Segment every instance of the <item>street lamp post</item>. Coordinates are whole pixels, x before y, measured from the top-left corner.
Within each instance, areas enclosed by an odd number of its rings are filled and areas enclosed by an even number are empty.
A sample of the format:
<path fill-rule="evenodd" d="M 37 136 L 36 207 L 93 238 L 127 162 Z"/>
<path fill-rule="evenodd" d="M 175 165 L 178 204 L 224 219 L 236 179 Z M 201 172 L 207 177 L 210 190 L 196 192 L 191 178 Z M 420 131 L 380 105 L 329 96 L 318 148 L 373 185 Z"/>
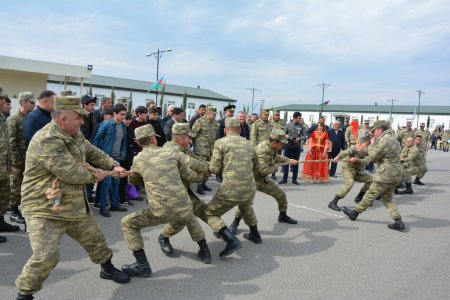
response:
<path fill-rule="evenodd" d="M 170 52 L 173 50 L 169 48 L 170 49 L 162 50 L 158 49 L 156 52 L 152 53 L 150 53 L 146 54 L 147 57 L 152 56 L 154 56 L 157 61 L 156 78 L 156 84 L 159 80 L 159 61 L 162 56 L 162 53 L 166 52 Z M 156 92 L 156 103 L 157 105 L 158 95 L 158 89 Z"/>
<path fill-rule="evenodd" d="M 419 129 L 419 123 L 420 113 L 421 97 L 422 94 L 425 94 L 425 91 L 424 93 L 421 89 L 416 91 L 418 93 L 419 99 L 417 113 L 417 123 L 416 128 Z"/>
<path fill-rule="evenodd" d="M 322 83 L 318 83 L 316 84 L 312 84 L 312 86 L 318 86 L 322 88 L 322 93 L 321 106 L 321 110 L 319 115 L 319 119 L 322 116 L 323 112 L 324 96 L 324 91 L 326 87 L 335 86 L 336 86 L 336 84 Z"/>
<path fill-rule="evenodd" d="M 389 100 L 385 100 L 391 102 L 390 112 L 389 121 L 391 124 L 391 128 L 393 124 L 392 123 L 392 115 L 393 107 L 393 103 L 399 101 L 398 99 L 387 99 Z"/>
<path fill-rule="evenodd" d="M 253 114 L 254 103 L 254 99 L 255 91 L 256 91 L 260 92 L 261 90 L 254 88 L 246 88 L 247 90 L 251 90 L 252 92 L 252 96 L 251 113 Z"/>

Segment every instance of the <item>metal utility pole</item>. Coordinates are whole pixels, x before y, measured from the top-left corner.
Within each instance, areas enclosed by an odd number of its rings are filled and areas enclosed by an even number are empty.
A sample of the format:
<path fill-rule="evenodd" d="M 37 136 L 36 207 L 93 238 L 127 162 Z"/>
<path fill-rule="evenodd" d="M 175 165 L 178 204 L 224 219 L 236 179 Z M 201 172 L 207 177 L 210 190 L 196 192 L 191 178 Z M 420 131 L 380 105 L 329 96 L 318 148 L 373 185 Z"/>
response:
<path fill-rule="evenodd" d="M 247 90 L 251 90 L 252 92 L 252 97 L 251 112 L 253 115 L 254 103 L 254 98 L 255 92 L 261 92 L 261 90 L 254 88 L 246 88 Z"/>
<path fill-rule="evenodd" d="M 322 88 L 322 93 L 321 106 L 321 110 L 319 115 L 319 119 L 321 117 L 323 112 L 324 96 L 324 92 L 326 87 L 335 86 L 336 86 L 336 84 L 322 83 L 318 83 L 316 84 L 312 84 L 312 86 L 318 86 Z"/>
<path fill-rule="evenodd" d="M 156 82 L 154 83 L 158 83 L 159 79 L 159 61 L 162 56 L 162 53 L 166 52 L 170 52 L 173 50 L 169 48 L 170 49 L 162 50 L 158 49 L 156 52 L 152 53 L 146 54 L 147 57 L 152 56 L 154 56 L 157 61 L 156 78 Z M 156 92 L 156 100 L 155 102 L 157 105 L 158 101 L 158 89 Z"/>
<path fill-rule="evenodd" d="M 393 104 L 394 102 L 398 102 L 400 100 L 396 99 L 387 99 L 389 100 L 385 100 L 391 102 L 390 115 L 389 121 L 390 121 L 392 127 L 392 118 Z"/>
<path fill-rule="evenodd" d="M 424 92 L 420 89 L 420 90 L 415 91 L 418 93 L 419 99 L 417 111 L 417 124 L 416 129 L 419 129 L 419 123 L 420 113 L 421 97 L 422 94 L 427 94 Z"/>

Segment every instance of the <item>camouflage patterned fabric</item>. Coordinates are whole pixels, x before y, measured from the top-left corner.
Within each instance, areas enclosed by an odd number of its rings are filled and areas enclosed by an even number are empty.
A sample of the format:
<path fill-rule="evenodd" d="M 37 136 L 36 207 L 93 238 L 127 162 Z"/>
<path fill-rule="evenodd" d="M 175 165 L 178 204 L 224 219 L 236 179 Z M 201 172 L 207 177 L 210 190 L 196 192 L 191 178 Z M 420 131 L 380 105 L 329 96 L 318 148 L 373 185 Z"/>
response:
<path fill-rule="evenodd" d="M 267 141 L 272 130 L 272 129 L 271 125 L 269 121 L 263 121 L 262 119 L 258 119 L 257 121 L 253 123 L 251 127 L 250 138 L 251 143 L 253 147 L 255 147 L 262 142 Z"/>
<path fill-rule="evenodd" d="M 420 179 L 424 177 L 425 174 L 428 170 L 426 164 L 426 160 L 425 153 L 422 148 L 420 148 L 416 146 L 420 154 L 420 160 L 417 173 L 417 177 Z"/>
<path fill-rule="evenodd" d="M 286 126 L 286 121 L 282 119 L 281 119 L 277 121 L 274 121 L 273 119 L 271 120 L 270 121 L 270 125 L 272 129 L 274 128 L 279 129 L 284 131 Z"/>
<path fill-rule="evenodd" d="M 249 226 L 253 226 L 257 224 L 257 220 L 255 214 L 251 205 L 255 196 L 256 188 L 254 173 L 258 163 L 258 158 L 253 148 L 246 139 L 237 134 L 231 134 L 216 141 L 210 164 L 210 171 L 214 174 L 222 174 L 223 180 L 218 190 L 211 200 L 207 205 L 205 214 L 208 219 L 208 223 L 215 233 L 227 225 L 225 223 L 220 216 L 227 212 L 235 206 L 238 206 L 242 214 L 245 223 Z"/>
<path fill-rule="evenodd" d="M 402 129 L 397 135 L 397 140 L 400 142 L 401 146 L 401 147 L 405 147 L 407 138 L 410 137 L 414 138 L 415 136 L 414 130 L 410 129 L 409 130 L 405 128 L 406 129 Z"/>
<path fill-rule="evenodd" d="M 10 176 L 9 171 L 11 167 L 10 153 L 10 149 L 8 136 L 9 136 L 5 116 L 0 112 L 0 217 L 4 215 L 9 205 L 10 201 Z"/>
<path fill-rule="evenodd" d="M 427 154 L 428 147 L 431 143 L 431 134 L 429 130 L 420 130 L 419 128 L 419 130 L 415 132 L 415 136 L 421 135 L 420 136 L 422 137 L 422 141 L 420 145 L 426 157 L 426 152 Z"/>
<path fill-rule="evenodd" d="M 380 136 L 376 138 L 375 143 L 369 146 L 367 151 L 369 159 L 376 164 L 376 172 L 373 177 L 373 181 L 371 185 L 361 201 L 355 208 L 357 212 L 361 213 L 367 209 L 377 197 L 381 195 L 381 198 L 388 211 L 388 212 L 392 219 L 400 218 L 400 214 L 392 200 L 395 187 L 400 181 L 402 176 L 400 160 L 400 147 L 397 141 L 387 132 L 383 132 Z"/>
<path fill-rule="evenodd" d="M 140 232 L 141 228 L 162 224 L 171 223 L 177 226 L 182 226 L 190 223 L 188 227 L 196 223 L 202 232 L 190 232 L 193 239 L 199 241 L 204 239 L 204 233 L 199 224 L 192 210 L 193 206 L 185 186 L 182 182 L 191 183 L 197 180 L 198 174 L 187 166 L 190 159 L 186 159 L 186 155 L 182 155 L 173 151 L 167 151 L 167 148 L 158 148 L 153 145 L 145 147 L 134 159 L 129 178 L 129 182 L 134 185 L 143 181 L 145 188 L 149 207 L 125 216 L 122 220 L 122 229 L 130 251 L 136 251 L 144 248 L 144 244 Z"/>
<path fill-rule="evenodd" d="M 202 160 L 209 161 L 211 157 L 214 146 L 215 141 L 216 131 L 218 129 L 219 123 L 215 120 L 209 121 L 205 116 L 196 120 L 191 130 L 195 136 L 193 139 L 195 146 L 195 154 L 199 156 Z"/>
<path fill-rule="evenodd" d="M 345 140 L 348 148 L 349 147 L 355 145 L 356 145 L 356 139 L 358 138 L 357 135 L 355 140 L 355 137 L 352 131 L 352 126 L 348 126 L 346 129 L 345 134 Z"/>
<path fill-rule="evenodd" d="M 354 157 L 358 158 L 358 163 L 353 163 L 348 160 L 344 161 L 342 167 L 342 176 L 344 180 L 344 186 L 335 194 L 341 199 L 345 197 L 349 192 L 352 188 L 355 182 L 360 182 L 364 183 L 364 184 L 360 191 L 365 193 L 369 188 L 372 182 L 372 175 L 366 172 L 365 173 L 365 168 L 369 163 L 370 161 L 367 155 L 360 153 L 355 145 L 343 151 L 338 154 L 339 159 Z"/>
<path fill-rule="evenodd" d="M 418 169 L 421 163 L 421 154 L 417 146 L 413 146 L 411 147 L 404 147 L 401 152 L 400 157 L 401 162 L 402 166 L 403 177 L 403 181 L 407 183 L 412 183 L 412 175 L 414 175 L 418 174 Z"/>

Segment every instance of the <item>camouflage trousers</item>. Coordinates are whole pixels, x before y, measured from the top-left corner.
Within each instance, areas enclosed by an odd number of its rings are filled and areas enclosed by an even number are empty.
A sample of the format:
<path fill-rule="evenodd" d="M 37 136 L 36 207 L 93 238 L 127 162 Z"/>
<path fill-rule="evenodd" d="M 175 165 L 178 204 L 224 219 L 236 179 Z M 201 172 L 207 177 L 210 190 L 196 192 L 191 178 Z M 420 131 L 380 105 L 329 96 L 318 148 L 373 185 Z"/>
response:
<path fill-rule="evenodd" d="M 373 181 L 368 190 L 364 196 L 362 200 L 354 209 L 359 213 L 364 212 L 367 208 L 371 206 L 373 201 L 379 196 L 381 195 L 381 199 L 387 209 L 389 214 L 392 219 L 397 219 L 401 217 L 399 212 L 393 200 L 393 195 L 397 182 L 392 183 L 392 182 L 387 183 L 377 182 Z"/>
<path fill-rule="evenodd" d="M 211 156 L 202 155 L 198 155 L 198 157 L 199 157 L 201 161 L 209 163 L 211 159 Z M 209 176 L 205 175 L 203 177 L 203 181 L 201 182 L 205 182 L 207 181 Z"/>
<path fill-rule="evenodd" d="M 354 184 L 354 182 L 359 182 L 364 183 L 364 184 L 360 191 L 364 193 L 366 193 L 372 183 L 373 177 L 371 174 L 365 172 L 359 173 L 357 172 L 355 173 L 351 171 L 344 168 L 342 168 L 342 176 L 344 180 L 344 185 L 336 194 L 336 196 L 342 199 L 343 198 L 347 195 L 352 188 Z"/>
<path fill-rule="evenodd" d="M 257 224 L 256 216 L 252 207 L 252 201 L 250 200 L 245 201 L 239 200 L 230 200 L 219 197 L 215 194 L 212 199 L 207 205 L 205 212 L 206 218 L 207 216 L 208 224 L 213 230 L 216 233 L 222 229 L 223 227 L 227 227 L 226 223 L 222 220 L 221 216 L 233 208 L 233 207 L 238 206 L 240 212 L 245 223 L 249 226 L 253 226 Z"/>
<path fill-rule="evenodd" d="M 9 206 L 10 200 L 10 182 L 9 175 L 8 177 L 1 179 L 0 180 L 0 217 L 4 215 L 5 215 L 6 212 Z"/>
<path fill-rule="evenodd" d="M 165 225 L 161 233 L 161 235 L 165 237 L 169 237 L 173 236 L 182 230 L 186 226 L 190 234 L 192 239 L 197 242 L 203 239 L 197 240 L 202 237 L 198 233 L 202 231 L 202 229 L 197 227 L 201 225 L 197 222 L 189 222 L 185 224 L 177 222 L 170 222 Z M 189 188 L 188 193 L 191 201 L 193 205 L 193 212 L 196 217 L 202 220 L 207 224 L 207 219 L 204 212 L 206 207 L 206 203 L 199 199 Z M 204 239 L 204 233 L 203 236 Z"/>
<path fill-rule="evenodd" d="M 23 176 L 25 167 L 23 166 L 12 166 L 12 171 L 10 175 L 11 194 L 11 198 L 9 206 L 10 208 L 14 208 L 18 207 L 21 203 L 21 187 L 23 180 Z"/>
<path fill-rule="evenodd" d="M 426 173 L 428 170 L 426 165 L 421 165 L 420 167 L 419 165 L 417 172 L 417 176 L 419 179 L 423 178 Z"/>
<path fill-rule="evenodd" d="M 402 180 L 403 182 L 411 184 L 412 182 L 412 176 L 418 174 L 418 168 L 414 166 L 413 167 L 403 168 L 402 169 Z"/>
<path fill-rule="evenodd" d="M 96 223 L 92 215 L 89 215 L 86 219 L 75 221 L 58 220 L 46 218 L 34 218 L 25 216 L 27 224 L 27 229 L 33 254 L 23 268 L 21 273 L 16 280 L 16 284 L 21 294 L 34 294 L 42 288 L 42 284 L 56 266 L 59 260 L 59 246 L 61 238 L 65 233 L 80 244 L 87 252 L 92 262 L 98 264 L 103 263 L 112 257 L 112 251 L 107 245 L 103 234 L 100 228 Z"/>
<path fill-rule="evenodd" d="M 124 237 L 127 242 L 129 250 L 133 251 L 137 251 L 144 248 L 144 243 L 140 231 L 143 228 L 164 224 L 171 223 L 173 227 L 182 229 L 185 225 L 190 229 L 194 229 L 190 232 L 192 239 L 196 242 L 200 241 L 205 238 L 205 234 L 197 220 L 192 210 L 192 206 L 186 206 L 186 208 L 182 209 L 178 207 L 176 213 L 169 212 L 163 215 L 155 214 L 151 208 L 146 208 L 128 215 L 123 218 L 121 222 L 121 225 Z"/>

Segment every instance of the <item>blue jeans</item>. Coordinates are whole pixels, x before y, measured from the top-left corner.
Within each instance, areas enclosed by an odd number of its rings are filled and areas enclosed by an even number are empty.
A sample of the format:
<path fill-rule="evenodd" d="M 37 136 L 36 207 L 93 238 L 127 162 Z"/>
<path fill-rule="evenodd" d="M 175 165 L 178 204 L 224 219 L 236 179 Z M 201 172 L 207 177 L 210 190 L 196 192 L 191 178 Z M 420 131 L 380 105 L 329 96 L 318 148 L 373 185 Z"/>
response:
<path fill-rule="evenodd" d="M 99 202 L 100 209 L 105 209 L 107 205 L 107 201 L 108 191 L 111 186 L 111 207 L 118 207 L 119 205 L 119 187 L 120 179 L 108 176 L 104 178 L 100 187 L 100 191 Z"/>
<path fill-rule="evenodd" d="M 301 150 L 300 146 L 295 146 L 293 147 L 289 146 L 285 146 L 283 155 L 291 159 L 299 160 Z M 283 180 L 287 182 L 289 171 L 289 167 L 290 167 L 293 173 L 292 178 L 293 181 L 296 181 L 298 176 L 298 169 L 299 169 L 298 165 L 294 165 L 290 166 L 288 165 L 284 165 L 283 168 L 283 172 L 284 172 L 283 176 Z"/>

